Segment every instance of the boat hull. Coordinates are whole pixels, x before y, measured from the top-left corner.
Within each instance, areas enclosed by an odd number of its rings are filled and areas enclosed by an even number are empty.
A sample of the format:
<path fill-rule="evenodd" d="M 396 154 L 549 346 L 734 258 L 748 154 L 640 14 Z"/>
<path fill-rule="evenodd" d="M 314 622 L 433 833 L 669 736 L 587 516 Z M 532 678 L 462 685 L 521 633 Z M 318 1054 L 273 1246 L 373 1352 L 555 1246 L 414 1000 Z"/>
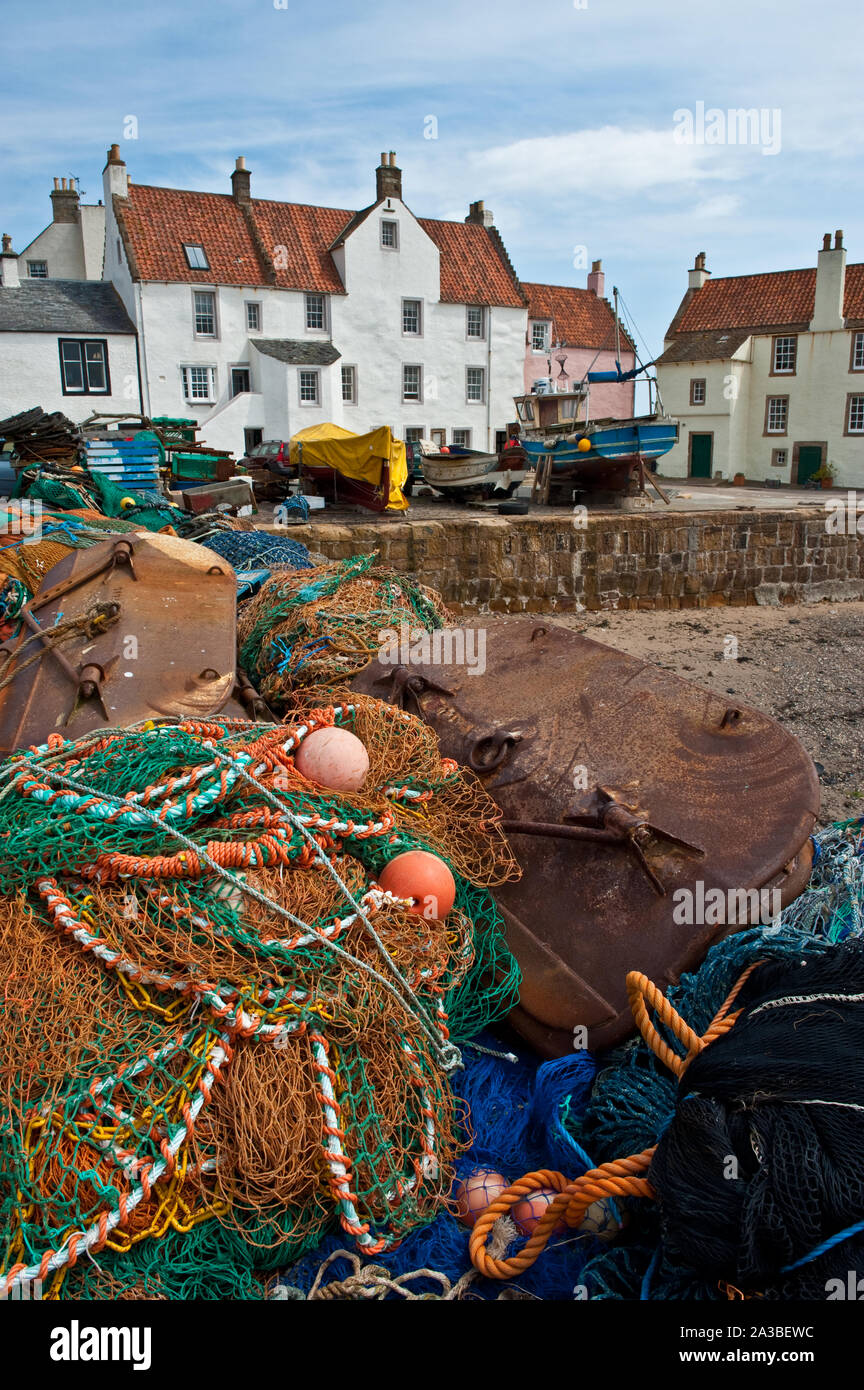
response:
<path fill-rule="evenodd" d="M 671 449 L 678 440 L 679 426 L 675 420 L 635 419 L 590 425 L 578 434 L 556 439 L 522 439 L 520 443 L 527 456 L 535 462 L 547 456 L 551 459 L 553 479 L 575 479 L 587 487 L 600 487 L 613 490 L 625 487 L 638 463 L 661 457 Z M 579 450 L 579 443 L 587 438 L 591 448 Z"/>
<path fill-rule="evenodd" d="M 437 491 L 446 496 L 466 499 L 470 497 L 490 498 L 497 494 L 508 497 L 525 478 L 527 460 L 522 450 L 512 450 L 513 460 L 506 460 L 510 466 L 502 467 L 502 458 L 496 454 L 471 454 L 427 455 L 422 460 L 423 479 Z"/>

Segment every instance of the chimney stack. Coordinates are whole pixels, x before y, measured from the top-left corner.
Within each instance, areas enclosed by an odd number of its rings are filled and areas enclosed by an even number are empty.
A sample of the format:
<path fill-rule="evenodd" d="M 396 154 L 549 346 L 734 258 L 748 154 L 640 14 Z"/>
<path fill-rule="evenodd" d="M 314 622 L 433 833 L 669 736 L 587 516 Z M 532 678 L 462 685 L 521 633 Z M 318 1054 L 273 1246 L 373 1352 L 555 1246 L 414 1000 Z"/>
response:
<path fill-rule="evenodd" d="M 382 152 L 380 165 L 376 170 L 376 197 L 378 202 L 388 198 L 402 199 L 402 170 L 396 166 L 396 158 L 394 150 L 388 153 Z"/>
<path fill-rule="evenodd" d="M 843 246 L 843 233 L 839 229 L 835 234 L 833 248 L 830 233 L 824 235 L 822 249 L 818 252 L 813 316 L 809 326 L 812 332 L 824 332 L 839 331 L 844 328 L 844 315 L 846 252 Z"/>
<path fill-rule="evenodd" d="M 693 268 L 688 272 L 688 288 L 691 290 L 697 290 L 701 289 L 711 274 L 706 268 L 706 253 L 703 251 L 696 255 Z"/>
<path fill-rule="evenodd" d="M 12 238 L 7 234 L 2 235 L 2 253 L 0 253 L 0 271 L 2 271 L 2 288 L 17 288 L 20 284 L 17 255 L 12 248 Z"/>
<path fill-rule="evenodd" d="M 479 200 L 469 204 L 469 213 L 465 220 L 466 223 L 473 224 L 489 228 L 494 225 L 494 216 L 491 210 L 486 210 L 484 200 Z"/>
<path fill-rule="evenodd" d="M 246 167 L 245 157 L 238 156 L 235 163 L 235 169 L 231 174 L 232 192 L 234 200 L 239 203 L 247 204 L 251 202 L 251 173 Z"/>
<path fill-rule="evenodd" d="M 52 215 L 54 223 L 76 224 L 78 219 L 79 195 L 75 180 L 70 178 L 54 179 L 54 188 L 50 194 L 52 205 Z"/>
<path fill-rule="evenodd" d="M 108 150 L 106 163 L 103 173 L 103 185 L 105 204 L 110 204 L 112 196 L 127 197 L 129 181 L 125 161 L 121 158 L 119 145 L 115 143 Z"/>
<path fill-rule="evenodd" d="M 602 269 L 602 260 L 596 260 L 592 262 L 592 267 L 587 279 L 587 289 L 592 292 L 599 298 L 604 298 L 605 282 L 605 276 Z"/>

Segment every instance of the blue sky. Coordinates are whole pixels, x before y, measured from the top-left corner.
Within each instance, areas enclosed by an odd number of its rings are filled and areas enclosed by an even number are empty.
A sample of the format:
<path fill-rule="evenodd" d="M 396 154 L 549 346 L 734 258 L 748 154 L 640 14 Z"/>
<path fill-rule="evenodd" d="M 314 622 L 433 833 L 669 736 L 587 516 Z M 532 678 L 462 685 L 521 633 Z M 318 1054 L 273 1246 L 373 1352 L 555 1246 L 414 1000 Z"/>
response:
<path fill-rule="evenodd" d="M 686 0 L 568 0 L 336 1 L 298 0 L 150 0 L 145 4 L 45 0 L 38 6 L 6 6 L 0 123 L 0 227 L 20 250 L 48 221 L 53 176 L 77 175 L 87 202 L 98 200 L 106 148 L 118 140 L 134 181 L 227 192 L 235 155 L 246 155 L 255 195 L 354 208 L 370 203 L 380 150 L 396 149 L 407 203 L 417 214 L 462 219 L 471 199 L 486 199 L 522 279 L 585 285 L 584 257 L 603 259 L 609 293 L 616 282 L 648 346 L 656 351 L 686 285 L 686 269 L 703 248 L 714 276 L 814 264 L 823 231 L 843 227 L 851 259 L 864 260 L 860 167 L 864 114 L 860 69 L 864 9 L 859 0 L 728 0 L 709 9 Z M 684 143 L 684 111 L 696 114 L 704 110 L 764 109 L 767 155 L 758 144 Z M 136 116 L 138 139 L 123 139 L 125 117 Z M 437 139 L 423 138 L 431 115 L 437 120 Z"/>

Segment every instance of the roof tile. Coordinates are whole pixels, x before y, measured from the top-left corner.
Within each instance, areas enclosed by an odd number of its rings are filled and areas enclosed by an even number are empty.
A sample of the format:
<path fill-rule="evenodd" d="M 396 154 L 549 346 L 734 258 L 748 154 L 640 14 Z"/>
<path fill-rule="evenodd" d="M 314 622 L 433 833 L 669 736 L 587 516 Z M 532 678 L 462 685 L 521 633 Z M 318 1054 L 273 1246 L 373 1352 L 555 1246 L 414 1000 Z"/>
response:
<path fill-rule="evenodd" d="M 727 328 L 769 328 L 809 323 L 813 315 L 816 275 L 815 267 L 709 280 L 693 296 L 676 325 L 676 332 L 701 332 Z M 864 264 L 847 265 L 844 313 L 850 319 L 864 319 Z"/>
<path fill-rule="evenodd" d="M 598 349 L 615 349 L 615 321 L 613 312 L 608 302 L 590 290 L 573 287 L 523 282 L 523 288 L 528 297 L 529 319 L 551 320 L 553 325 L 552 338 L 563 345 L 575 347 L 580 346 Z M 622 327 L 621 332 L 622 347 L 632 352 L 633 344 Z"/>

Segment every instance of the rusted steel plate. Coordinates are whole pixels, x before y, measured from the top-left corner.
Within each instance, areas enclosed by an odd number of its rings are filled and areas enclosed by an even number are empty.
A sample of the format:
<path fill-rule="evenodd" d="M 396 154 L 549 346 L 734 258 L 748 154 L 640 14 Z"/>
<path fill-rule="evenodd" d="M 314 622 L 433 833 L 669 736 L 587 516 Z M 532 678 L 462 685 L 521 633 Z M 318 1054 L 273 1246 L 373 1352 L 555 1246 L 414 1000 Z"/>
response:
<path fill-rule="evenodd" d="M 809 837 L 820 805 L 816 768 L 800 744 L 773 719 L 562 627 L 513 618 L 486 623 L 485 673 L 469 675 L 466 667 L 434 661 L 396 668 L 375 662 L 356 679 L 354 687 L 417 708 L 439 734 L 443 753 L 476 768 L 501 809 L 524 876 L 495 893 L 525 979 L 513 1023 L 544 1055 L 558 1056 L 572 1048 L 574 1027 L 585 1025 L 589 1047 L 611 1046 L 632 1029 L 624 978 L 633 968 L 666 985 L 697 964 L 714 941 L 746 924 L 735 891 L 779 889 L 784 904 L 802 890 L 809 874 Z M 694 917 L 712 889 L 724 890 L 726 921 L 682 922 L 688 903 L 680 891 L 689 889 Z"/>
<path fill-rule="evenodd" d="M 235 684 L 236 581 L 232 569 L 210 550 L 169 535 L 138 532 L 112 538 L 89 549 L 72 552 L 50 570 L 28 607 L 29 627 L 2 649 L 13 651 L 12 662 L 4 665 L 1 676 L 14 678 L 0 693 L 0 754 L 43 742 L 53 731 L 74 738 L 101 727 L 125 725 L 149 718 L 207 718 L 229 706 Z M 89 633 L 76 633 L 26 666 L 22 665 L 44 645 L 39 637 L 23 645 L 38 624 L 50 642 L 52 629 L 93 613 L 103 617 Z"/>

